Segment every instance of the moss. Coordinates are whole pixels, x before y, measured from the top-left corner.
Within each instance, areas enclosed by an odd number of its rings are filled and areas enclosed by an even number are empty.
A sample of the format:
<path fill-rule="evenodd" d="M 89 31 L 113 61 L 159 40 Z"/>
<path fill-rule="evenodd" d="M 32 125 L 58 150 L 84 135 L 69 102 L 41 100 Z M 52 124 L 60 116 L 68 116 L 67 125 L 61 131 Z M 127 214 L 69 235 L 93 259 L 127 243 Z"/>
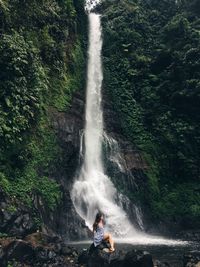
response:
<path fill-rule="evenodd" d="M 8 212 L 13 213 L 17 211 L 17 209 L 15 205 L 9 205 L 7 208 Z"/>
<path fill-rule="evenodd" d="M 71 52 L 70 58 L 68 63 L 67 61 L 60 71 L 59 76 L 58 74 L 59 70 L 52 73 L 51 70 L 50 75 L 49 85 L 51 89 L 51 97 L 48 104 L 54 107 L 59 111 L 67 111 L 70 105 L 72 98 L 73 93 L 77 90 L 83 90 L 85 83 L 85 76 L 84 78 L 85 70 L 85 62 L 82 44 L 78 39 L 71 49 L 70 54 Z"/>

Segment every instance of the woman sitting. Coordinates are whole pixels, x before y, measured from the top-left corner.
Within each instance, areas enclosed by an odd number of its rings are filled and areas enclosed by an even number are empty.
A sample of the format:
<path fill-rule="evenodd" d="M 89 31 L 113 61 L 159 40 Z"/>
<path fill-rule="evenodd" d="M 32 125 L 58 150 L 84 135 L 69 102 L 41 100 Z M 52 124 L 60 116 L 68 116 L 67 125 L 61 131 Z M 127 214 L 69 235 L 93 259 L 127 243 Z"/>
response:
<path fill-rule="evenodd" d="M 96 247 L 101 244 L 102 241 L 108 241 L 110 245 L 110 252 L 114 252 L 115 250 L 114 246 L 114 242 L 110 233 L 105 233 L 104 228 L 104 223 L 103 214 L 99 212 L 98 212 L 95 219 L 93 226 L 94 242 L 94 246 Z"/>

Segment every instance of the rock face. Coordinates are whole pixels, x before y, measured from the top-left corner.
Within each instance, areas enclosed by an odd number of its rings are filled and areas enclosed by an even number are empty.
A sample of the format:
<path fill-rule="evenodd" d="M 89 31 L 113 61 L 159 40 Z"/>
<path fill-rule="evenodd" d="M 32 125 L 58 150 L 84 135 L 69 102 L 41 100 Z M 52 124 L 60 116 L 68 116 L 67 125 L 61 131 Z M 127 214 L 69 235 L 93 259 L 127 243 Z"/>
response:
<path fill-rule="evenodd" d="M 117 112 L 115 112 L 109 94 L 104 87 L 103 92 L 104 125 L 106 133 L 108 136 L 108 143 L 106 152 L 108 156 L 108 160 L 106 162 L 106 170 L 119 192 L 124 192 L 127 197 L 122 197 L 122 195 L 119 195 L 119 203 L 126 211 L 130 219 L 137 229 L 138 228 L 144 230 L 145 226 L 145 221 L 149 221 L 150 213 L 149 215 L 147 211 L 148 201 L 145 205 L 145 197 L 143 197 L 143 205 L 138 198 L 133 196 L 140 195 L 144 196 L 148 194 L 148 179 L 145 173 L 149 167 L 146 162 L 142 156 L 141 152 L 130 142 L 126 138 L 123 134 L 123 130 L 120 124 Z"/>
<path fill-rule="evenodd" d="M 161 262 L 158 260 L 157 259 L 154 263 L 154 267 L 171 267 L 169 263 L 165 262 Z"/>
<path fill-rule="evenodd" d="M 94 249 L 90 254 L 89 250 L 87 256 L 85 250 L 79 257 L 79 263 L 82 264 L 86 264 L 87 267 L 140 267 L 153 267 L 153 265 L 152 256 L 147 252 L 142 251 L 132 250 L 126 253 L 127 252 L 121 251 L 116 251 L 112 253 L 108 252 L 105 252 L 104 249 Z"/>
<path fill-rule="evenodd" d="M 63 197 L 62 201 L 57 209 L 46 221 L 47 225 L 57 233 L 58 233 L 65 237 L 66 240 L 75 240 L 86 239 L 90 234 L 87 227 L 85 226 L 85 222 L 79 217 L 74 208 L 70 197 L 70 193 L 74 178 L 76 174 L 77 168 L 80 164 L 79 152 L 80 150 L 80 138 L 84 128 L 84 94 L 79 92 L 74 95 L 71 106 L 67 112 L 58 112 L 54 110 L 50 110 L 50 115 L 53 127 L 56 133 L 57 137 L 59 141 L 59 145 L 62 151 L 62 158 L 59 170 L 56 171 L 53 178 L 60 183 L 63 193 Z"/>
<path fill-rule="evenodd" d="M 9 197 L 0 189 L 0 233 L 5 233 L 12 236 L 23 237 L 35 231 L 36 231 L 37 227 L 34 221 L 34 218 L 32 212 L 26 207 L 18 203 L 16 199 L 14 197 L 13 199 Z"/>

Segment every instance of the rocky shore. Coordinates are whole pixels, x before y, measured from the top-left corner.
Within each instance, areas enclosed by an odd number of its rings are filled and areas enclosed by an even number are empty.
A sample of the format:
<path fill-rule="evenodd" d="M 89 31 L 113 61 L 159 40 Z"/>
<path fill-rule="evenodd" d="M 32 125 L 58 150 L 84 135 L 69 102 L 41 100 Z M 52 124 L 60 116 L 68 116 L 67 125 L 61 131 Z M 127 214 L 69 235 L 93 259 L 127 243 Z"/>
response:
<path fill-rule="evenodd" d="M 0 266 L 3 267 L 56 267 L 99 267 L 174 267 L 166 262 L 161 262 L 152 258 L 152 255 L 148 252 L 134 249 L 130 249 L 128 252 L 123 250 L 117 250 L 113 253 L 109 253 L 104 246 L 99 249 L 92 249 L 88 245 L 88 249 L 79 251 L 75 248 L 66 244 L 60 237 L 47 235 L 40 232 L 36 232 L 27 236 L 23 239 L 5 237 L 0 239 Z M 200 267 L 200 252 L 196 251 L 192 251 L 183 256 L 181 267 Z"/>
<path fill-rule="evenodd" d="M 69 267 L 80 266 L 75 262 L 77 262 L 78 254 L 77 250 L 64 244 L 61 239 L 57 236 L 52 237 L 39 232 L 29 235 L 23 239 L 5 238 L 0 239 L 0 266 L 3 267 L 11 266 L 14 267 L 24 267 L 22 266 L 31 267 L 36 266 L 40 267 L 55 266 Z"/>

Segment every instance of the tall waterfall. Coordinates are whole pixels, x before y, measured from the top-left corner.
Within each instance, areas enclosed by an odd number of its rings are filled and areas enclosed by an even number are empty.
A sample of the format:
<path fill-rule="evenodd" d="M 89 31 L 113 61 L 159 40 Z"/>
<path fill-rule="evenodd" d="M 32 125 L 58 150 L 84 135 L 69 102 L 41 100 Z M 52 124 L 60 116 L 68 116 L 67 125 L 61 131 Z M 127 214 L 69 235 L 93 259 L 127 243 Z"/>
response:
<path fill-rule="evenodd" d="M 101 25 L 101 19 L 100 15 L 93 13 L 89 13 L 89 39 L 87 85 L 86 110 L 86 120 L 84 138 L 84 161 L 79 176 L 74 183 L 71 196 L 76 210 L 82 218 L 86 221 L 87 225 L 91 228 L 97 211 L 100 210 L 106 215 L 106 224 L 110 231 L 119 237 L 136 234 L 135 230 L 129 221 L 126 214 L 121 207 L 116 204 L 116 190 L 113 184 L 109 178 L 105 173 L 102 158 L 103 128 L 103 117 L 101 105 L 102 96 L 101 95 L 102 79 L 103 81 L 101 53 L 102 48 Z"/>
<path fill-rule="evenodd" d="M 101 104 L 102 99 L 101 92 L 103 76 L 102 71 L 102 62 L 101 58 L 102 42 L 101 18 L 100 15 L 89 12 L 89 38 L 88 60 L 87 83 L 86 112 L 86 120 L 83 138 L 81 142 L 82 146 L 80 152 L 84 159 L 79 174 L 75 179 L 71 194 L 72 201 L 78 214 L 84 219 L 89 228 L 91 228 L 97 212 L 99 210 L 105 214 L 107 230 L 111 232 L 115 237 L 124 238 L 125 242 L 135 242 L 145 244 L 151 243 L 156 244 L 184 244 L 184 242 L 164 239 L 160 237 L 152 236 L 136 231 L 134 227 L 129 221 L 127 215 L 121 206 L 117 204 L 117 192 L 109 177 L 105 173 L 102 157 L 103 133 L 103 116 Z M 94 6 L 100 2 L 100 0 L 87 0 L 86 5 L 86 10 L 91 11 Z M 142 227 L 142 223 L 138 217 L 139 223 Z M 137 214 L 139 217 L 139 210 L 137 210 Z"/>

